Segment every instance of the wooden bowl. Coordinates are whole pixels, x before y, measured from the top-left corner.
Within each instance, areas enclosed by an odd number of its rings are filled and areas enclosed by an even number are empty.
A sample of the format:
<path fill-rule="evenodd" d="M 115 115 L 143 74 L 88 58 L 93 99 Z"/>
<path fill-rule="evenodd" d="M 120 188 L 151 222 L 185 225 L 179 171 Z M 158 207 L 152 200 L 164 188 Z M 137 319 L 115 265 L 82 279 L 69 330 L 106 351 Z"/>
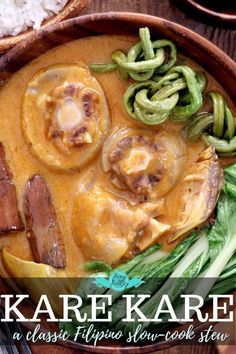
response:
<path fill-rule="evenodd" d="M 111 12 L 107 13 L 93 14 L 71 19 L 43 29 L 33 34 L 17 45 L 6 54 L 0 58 L 0 79 L 5 80 L 8 76 L 33 59 L 44 53 L 48 50 L 60 44 L 83 37 L 104 34 L 138 34 L 138 27 L 148 26 L 155 37 L 160 38 L 168 38 L 176 42 L 180 49 L 189 56 L 198 62 L 221 84 L 234 102 L 236 101 L 236 63 L 217 47 L 194 32 L 182 26 L 160 18 L 141 14 L 120 12 L 118 13 Z M 69 341 L 60 343 L 74 349 L 85 352 L 106 354 L 111 353 L 116 354 L 127 353 L 131 354 L 138 353 L 150 353 L 181 343 L 177 340 L 167 342 L 149 343 L 144 345 L 130 346 L 120 343 L 108 342 L 95 347 L 90 345 Z M 205 329 L 208 324 L 199 322 L 194 319 L 194 324 L 196 332 Z M 57 329 L 56 325 L 51 327 L 51 324 L 44 322 L 42 328 L 47 331 L 53 331 Z M 32 317 L 33 311 L 33 307 L 29 306 L 24 306 L 26 317 Z M 208 304 L 205 309 L 211 314 L 212 306 Z M 27 327 L 32 329 L 33 324 L 28 322 Z M 5 286 L 1 291 L 3 293 L 8 291 Z M 177 326 L 176 329 L 183 329 L 183 326 Z"/>
<path fill-rule="evenodd" d="M 92 1 L 90 0 L 69 0 L 65 7 L 56 15 L 53 16 L 49 18 L 44 21 L 41 28 L 45 28 L 54 24 L 58 23 L 63 20 L 74 17 L 79 15 L 82 10 Z M 37 31 L 29 27 L 29 29 L 28 30 L 16 36 L 9 36 L 1 38 L 0 39 L 0 53 L 4 53 L 5 52 L 21 41 L 25 39 L 33 33 Z"/>
<path fill-rule="evenodd" d="M 179 4 L 186 8 L 190 9 L 192 13 L 198 15 L 207 20 L 212 22 L 216 25 L 224 24 L 225 25 L 231 26 L 235 28 L 236 24 L 236 4 L 233 5 L 234 1 L 228 1 L 230 0 L 223 1 L 223 8 L 221 1 L 209 0 L 200 0 L 202 1 L 194 0 L 177 0 Z"/>

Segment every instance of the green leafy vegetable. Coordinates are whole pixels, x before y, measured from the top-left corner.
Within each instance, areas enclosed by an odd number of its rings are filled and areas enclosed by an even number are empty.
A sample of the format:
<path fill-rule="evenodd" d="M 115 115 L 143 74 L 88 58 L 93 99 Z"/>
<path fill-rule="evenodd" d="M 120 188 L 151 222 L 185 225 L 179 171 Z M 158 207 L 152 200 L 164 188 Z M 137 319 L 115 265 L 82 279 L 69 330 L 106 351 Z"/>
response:
<path fill-rule="evenodd" d="M 87 271 L 92 271 L 103 272 L 109 274 L 111 272 L 112 268 L 110 265 L 104 262 L 100 261 L 89 261 L 91 262 L 86 262 L 84 265 L 84 269 Z"/>
<path fill-rule="evenodd" d="M 118 69 L 123 79 L 131 78 L 136 82 L 128 88 L 124 96 L 124 106 L 128 114 L 135 119 L 149 125 L 156 125 L 162 123 L 169 118 L 176 122 L 184 122 L 201 108 L 203 103 L 202 93 L 206 85 L 206 78 L 204 74 L 195 72 L 193 69 L 186 65 L 176 65 L 177 57 L 177 50 L 175 44 L 167 39 L 151 40 L 149 28 L 139 28 L 139 33 L 140 41 L 130 48 L 127 55 L 119 49 L 111 54 L 112 63 L 108 64 L 92 64 L 89 68 L 95 72 L 100 73 L 110 72 Z"/>
<path fill-rule="evenodd" d="M 125 291 L 126 293 L 139 294 L 147 294 L 152 295 L 139 308 L 147 318 L 153 318 L 157 307 L 160 302 L 163 295 L 168 294 L 170 301 L 174 304 L 177 317 L 182 318 L 184 311 L 180 296 L 182 293 L 200 295 L 208 301 L 208 294 L 222 294 L 236 288 L 236 198 L 228 191 L 226 187 L 229 183 L 236 187 L 236 164 L 225 169 L 225 185 L 218 202 L 216 210 L 216 218 L 215 223 L 212 227 L 207 226 L 203 230 L 195 232 L 184 240 L 169 254 L 161 250 L 159 245 L 154 246 L 125 263 L 115 268 L 125 271 L 130 278 L 138 276 L 146 281 L 138 288 L 130 289 Z M 122 321 L 126 311 L 124 299 L 121 296 L 124 292 L 116 292 L 102 288 L 91 288 L 91 282 L 95 276 L 105 276 L 105 273 L 94 273 L 90 279 L 86 279 L 84 288 L 80 285 L 77 293 L 87 295 L 90 291 L 111 294 L 113 298 L 112 310 L 113 316 L 112 323 L 108 325 L 117 330 L 122 329 L 124 334 L 127 335 L 129 331 L 134 331 L 138 323 L 136 315 L 136 321 L 127 323 Z M 75 331 L 75 329 L 78 324 L 75 318 L 71 315 L 73 322 L 69 327 L 64 324 L 60 326 L 66 328 L 72 336 Z M 89 314 L 91 310 L 89 302 L 84 304 L 80 312 Z M 142 328 L 152 329 L 153 323 L 148 322 L 144 322 Z M 165 315 L 162 321 L 167 322 L 169 316 Z M 164 322 L 163 326 L 167 326 Z"/>
<path fill-rule="evenodd" d="M 118 266 L 114 269 L 112 270 L 118 269 L 129 274 L 130 271 L 140 264 L 145 265 L 145 259 L 150 259 L 147 257 L 152 255 L 153 263 L 155 263 L 155 260 L 159 260 L 160 254 L 160 250 L 159 252 L 161 245 L 159 244 L 155 244 L 157 245 L 152 246 L 142 253 L 141 253 L 132 259 Z M 83 299 L 84 303 L 87 298 L 87 294 L 102 294 L 108 291 L 104 288 L 98 288 L 94 283 L 94 277 L 102 276 L 106 276 L 108 274 L 105 272 L 98 272 L 93 274 L 88 278 L 82 280 L 79 287 L 77 291 L 77 295 L 78 295 Z M 161 256 L 163 254 L 162 250 L 161 252 Z"/>
<path fill-rule="evenodd" d="M 147 318 L 153 318 L 155 314 L 157 307 L 160 302 L 163 295 L 168 294 L 169 298 L 171 302 L 175 300 L 183 291 L 192 280 L 192 279 L 198 275 L 208 258 L 208 243 L 207 238 L 205 233 L 203 231 L 197 241 L 190 246 L 187 251 L 183 258 L 177 264 L 173 271 L 169 277 L 165 282 L 152 297 L 145 302 L 140 308 Z M 127 336 L 129 331 L 134 331 L 136 327 L 138 322 L 131 322 L 125 323 L 121 321 L 116 325 L 116 328 L 121 329 Z M 149 322 L 145 322 L 141 325 L 143 329 L 149 326 Z"/>
<path fill-rule="evenodd" d="M 108 64 L 94 64 L 90 65 L 90 69 L 95 72 L 102 73 L 113 71 L 119 69 L 122 78 L 126 79 L 129 77 L 136 81 L 147 81 L 155 74 L 162 74 L 166 72 L 175 65 L 177 57 L 176 45 L 171 41 L 164 39 L 152 41 L 150 37 L 150 30 L 146 27 L 139 29 L 139 33 L 140 41 L 131 47 L 128 52 L 127 55 L 119 49 L 112 53 L 111 58 L 113 62 Z"/>
<path fill-rule="evenodd" d="M 215 284 L 218 278 L 223 276 L 224 273 L 227 274 L 227 269 L 231 275 L 235 274 L 235 258 L 236 244 L 236 198 L 233 198 L 231 195 L 224 192 L 220 197 L 217 206 L 216 222 L 211 228 L 207 235 L 209 246 L 209 252 L 208 250 L 209 259 L 207 266 L 203 268 L 197 279 L 190 284 L 186 291 L 189 294 L 194 294 L 199 295 L 203 298 L 207 297 L 214 285 L 215 285 L 215 289 L 213 291 L 219 290 L 220 286 Z M 184 310 L 183 306 L 180 312 L 180 317 Z M 230 171 L 234 170 L 235 166 L 234 164 Z M 222 283 L 223 284 L 229 284 L 229 282 Z M 223 287 L 221 287 L 221 291 L 223 291 Z"/>
<path fill-rule="evenodd" d="M 188 121 L 184 129 L 188 139 L 191 141 L 195 141 L 200 137 L 207 146 L 212 145 L 214 146 L 217 152 L 224 156 L 232 156 L 232 154 L 236 154 L 236 147 L 235 124 L 235 119 L 224 98 L 220 93 L 216 92 L 210 92 L 209 95 L 212 101 L 213 111 L 212 113 L 204 112 L 199 113 L 195 115 L 191 121 Z M 233 192 L 235 197 L 235 190 L 234 192 Z"/>

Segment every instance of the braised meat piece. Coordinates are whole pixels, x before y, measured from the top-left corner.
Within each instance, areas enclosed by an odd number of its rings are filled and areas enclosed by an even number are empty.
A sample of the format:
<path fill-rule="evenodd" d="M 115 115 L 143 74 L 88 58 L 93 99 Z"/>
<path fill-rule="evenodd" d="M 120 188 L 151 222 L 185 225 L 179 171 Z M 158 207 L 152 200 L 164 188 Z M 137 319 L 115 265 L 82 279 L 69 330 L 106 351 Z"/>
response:
<path fill-rule="evenodd" d="M 69 154 L 72 147 L 79 147 L 85 144 L 91 144 L 93 141 L 93 137 L 95 132 L 99 114 L 99 98 L 98 93 L 94 90 L 86 88 L 80 83 L 76 84 L 68 83 L 67 82 L 62 85 L 54 89 L 47 97 L 47 113 L 46 117 L 47 121 L 47 138 L 52 139 L 58 148 L 65 154 Z"/>
<path fill-rule="evenodd" d="M 116 173 L 117 177 L 135 193 L 140 194 L 146 194 L 151 190 L 153 185 L 157 184 L 161 179 L 163 167 L 163 163 L 159 157 L 160 153 L 160 149 L 157 144 L 152 143 L 148 137 L 135 135 L 137 136 L 132 136 L 126 137 L 119 141 L 111 151 L 109 157 L 109 161 L 114 172 Z"/>
<path fill-rule="evenodd" d="M 47 264 L 52 266 L 55 268 L 64 268 L 66 262 L 65 257 L 64 244 L 55 209 L 53 205 L 52 198 L 48 187 L 43 177 L 36 175 L 31 178 L 27 184 L 24 196 L 24 210 L 27 229 L 27 236 L 29 240 L 34 259 L 37 262 Z"/>
<path fill-rule="evenodd" d="M 111 182 L 118 188 L 122 190 L 129 190 L 141 201 L 153 200 L 154 201 L 161 197 L 174 188 L 181 176 L 183 166 L 185 159 L 185 147 L 182 138 L 173 132 L 158 132 L 153 135 L 146 131 L 144 132 L 127 128 L 123 128 L 113 132 L 104 143 L 102 155 L 102 164 L 104 172 L 110 172 L 111 178 Z"/>
<path fill-rule="evenodd" d="M 24 229 L 24 227 L 19 214 L 18 209 L 17 203 L 16 190 L 14 185 L 12 181 L 12 175 L 8 164 L 6 160 L 4 148 L 0 142 L 0 234 L 5 234 L 11 232 L 15 232 L 20 231 Z"/>

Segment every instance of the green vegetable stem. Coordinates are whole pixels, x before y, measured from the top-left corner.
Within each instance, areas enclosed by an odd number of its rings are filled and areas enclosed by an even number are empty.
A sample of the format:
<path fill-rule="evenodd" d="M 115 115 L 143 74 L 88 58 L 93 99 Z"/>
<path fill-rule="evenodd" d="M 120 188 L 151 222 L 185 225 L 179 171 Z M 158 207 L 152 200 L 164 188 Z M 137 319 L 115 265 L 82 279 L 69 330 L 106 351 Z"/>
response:
<path fill-rule="evenodd" d="M 95 72 L 102 73 L 114 71 L 119 69 L 122 78 L 126 79 L 130 77 L 137 81 L 145 81 L 150 79 L 155 74 L 162 74 L 166 72 L 175 65 L 177 56 L 176 47 L 174 43 L 168 40 L 164 39 L 153 41 L 151 39 L 149 29 L 145 27 L 139 29 L 140 41 L 130 48 L 127 55 L 120 50 L 113 52 L 111 56 L 113 63 L 105 64 L 94 64 L 90 65 L 90 69 Z"/>
<path fill-rule="evenodd" d="M 163 39 L 151 41 L 149 29 L 145 27 L 139 30 L 140 41 L 131 47 L 127 54 L 118 49 L 111 54 L 112 63 L 106 64 L 93 64 L 89 66 L 91 70 L 98 73 L 102 73 L 114 71 L 118 69 L 123 79 L 131 78 L 136 82 L 128 88 L 124 96 L 124 106 L 128 114 L 132 117 L 148 125 L 154 125 L 161 124 L 170 117 L 174 122 L 181 123 L 185 122 L 188 118 L 193 116 L 202 106 L 203 102 L 202 93 L 206 85 L 206 79 L 204 73 L 197 73 L 187 65 L 180 65 L 176 66 L 177 56 L 177 50 L 175 44 L 167 39 Z"/>
<path fill-rule="evenodd" d="M 161 77 L 155 77 L 155 81 L 151 80 L 141 83 L 135 83 L 128 88 L 124 95 L 124 106 L 129 115 L 135 119 L 139 120 L 148 125 L 154 125 L 162 123 L 170 117 L 174 122 L 181 123 L 185 122 L 190 117 L 196 113 L 201 107 L 203 102 L 202 95 L 202 91 L 205 87 L 206 80 L 202 73 L 195 73 L 192 69 L 187 66 L 176 66 L 171 68 L 165 76 Z"/>
<path fill-rule="evenodd" d="M 187 137 L 190 141 L 194 141 L 200 137 L 207 146 L 213 145 L 218 153 L 222 156 L 234 156 L 236 153 L 236 141 L 235 128 L 236 118 L 234 117 L 225 100 L 221 94 L 217 92 L 210 92 L 209 95 L 212 101 L 213 105 L 213 113 L 202 113 L 198 114 L 190 121 L 189 121 L 184 129 L 186 131 Z"/>
<path fill-rule="evenodd" d="M 231 290 L 236 288 L 236 283 L 235 279 L 236 269 L 235 255 L 236 249 L 236 198 L 227 193 L 225 189 L 221 195 L 217 205 L 217 210 L 216 221 L 207 234 L 207 237 L 209 245 L 208 256 L 209 254 L 209 260 L 206 266 L 202 268 L 202 270 L 197 277 L 186 290 L 186 293 L 200 295 L 203 299 L 207 298 L 209 293 L 222 293 L 229 289 Z M 235 164 L 225 169 L 225 175 L 231 172 L 231 181 L 234 180 L 234 184 L 236 187 L 236 180 L 233 176 L 236 170 L 236 164 Z M 184 310 L 183 305 L 179 312 L 180 319 Z M 231 287 L 230 285 L 230 281 L 226 281 L 227 279 L 231 279 Z"/>

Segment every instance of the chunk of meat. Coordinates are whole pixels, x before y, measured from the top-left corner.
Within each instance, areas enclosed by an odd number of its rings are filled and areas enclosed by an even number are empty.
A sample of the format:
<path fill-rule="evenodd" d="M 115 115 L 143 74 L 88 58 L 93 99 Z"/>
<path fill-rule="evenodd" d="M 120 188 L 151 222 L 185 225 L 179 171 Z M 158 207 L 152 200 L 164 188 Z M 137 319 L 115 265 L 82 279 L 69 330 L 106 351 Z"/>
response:
<path fill-rule="evenodd" d="M 109 161 L 111 165 L 111 168 L 115 173 L 119 180 L 127 186 L 130 190 L 136 194 L 147 194 L 151 192 L 154 185 L 158 184 L 162 176 L 162 171 L 164 168 L 164 163 L 160 156 L 162 153 L 161 149 L 158 145 L 153 143 L 149 137 L 135 135 L 126 137 L 120 140 L 110 152 L 109 157 Z"/>
<path fill-rule="evenodd" d="M 95 185 L 94 188 L 87 193 L 78 196 L 75 200 L 72 217 L 72 228 L 75 241 L 87 257 L 104 261 L 110 264 L 116 264 L 126 254 L 134 249 L 142 250 L 146 248 L 157 241 L 158 237 L 162 235 L 165 231 L 169 230 L 169 225 L 162 224 L 152 218 L 162 212 L 162 202 L 152 203 L 147 203 L 146 208 L 144 203 L 132 207 L 125 201 L 117 198 L 110 193 Z M 160 228 L 154 227 L 153 222 L 157 223 Z"/>
<path fill-rule="evenodd" d="M 109 109 L 104 91 L 101 85 L 91 73 L 84 65 L 72 64 L 67 63 L 65 64 L 53 64 L 36 71 L 31 79 L 27 83 L 22 99 L 21 110 L 21 125 L 25 140 L 31 153 L 49 168 L 67 172 L 72 171 L 81 171 L 90 161 L 96 157 L 104 141 L 109 130 L 110 122 L 110 118 Z"/>
<path fill-rule="evenodd" d="M 35 261 L 53 266 L 55 268 L 64 268 L 66 262 L 65 257 L 64 244 L 57 217 L 53 204 L 50 192 L 47 185 L 42 177 L 38 175 L 34 175 L 28 182 L 24 195 L 24 210 L 27 229 L 27 235 Z"/>
<path fill-rule="evenodd" d="M 161 197 L 174 188 L 181 176 L 185 159 L 185 146 L 181 138 L 173 132 L 163 132 L 153 133 L 125 128 L 113 132 L 104 143 L 102 158 L 102 164 L 105 172 L 110 172 L 112 185 L 121 190 L 130 190 L 140 201 L 155 200 Z"/>
<path fill-rule="evenodd" d="M 96 122 L 99 117 L 99 94 L 94 90 L 86 88 L 82 83 L 70 83 L 66 82 L 55 88 L 46 98 L 46 102 L 47 112 L 46 116 L 47 124 L 46 131 L 47 138 L 52 140 L 60 151 L 66 154 L 69 154 L 72 147 L 79 147 L 85 144 L 90 144 L 93 142 L 93 138 L 96 128 Z"/>
<path fill-rule="evenodd" d="M 15 232 L 23 230 L 24 226 L 21 220 L 18 210 L 16 191 L 15 187 L 12 181 L 12 175 L 10 169 L 6 160 L 4 148 L 0 142 L 0 234 L 3 234 L 11 232 Z"/>
<path fill-rule="evenodd" d="M 176 240 L 177 238 L 186 234 L 196 227 L 201 226 L 209 217 L 213 211 L 217 202 L 220 191 L 223 185 L 223 172 L 220 166 L 217 156 L 213 147 L 209 147 L 200 154 L 195 164 L 193 165 L 187 170 L 185 175 L 178 187 L 178 193 L 176 197 L 177 198 L 179 207 L 173 232 L 170 237 L 170 242 Z"/>

